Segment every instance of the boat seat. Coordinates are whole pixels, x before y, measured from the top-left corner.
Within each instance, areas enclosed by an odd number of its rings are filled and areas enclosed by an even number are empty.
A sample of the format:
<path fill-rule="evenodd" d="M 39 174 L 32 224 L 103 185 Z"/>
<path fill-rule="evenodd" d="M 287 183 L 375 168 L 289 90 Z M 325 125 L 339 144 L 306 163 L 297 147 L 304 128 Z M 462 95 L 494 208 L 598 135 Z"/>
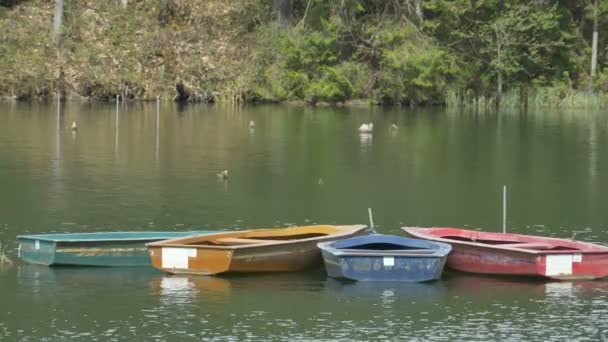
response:
<path fill-rule="evenodd" d="M 519 243 L 505 244 L 498 245 L 496 246 L 503 247 L 511 248 L 532 249 L 550 249 L 556 247 L 555 245 L 551 245 L 543 243 L 523 242 Z"/>
<path fill-rule="evenodd" d="M 257 239 L 237 238 L 222 238 L 214 240 L 212 242 L 223 244 L 237 245 L 256 244 L 262 243 L 277 242 L 274 240 L 265 240 Z"/>
<path fill-rule="evenodd" d="M 433 254 L 437 252 L 435 250 L 427 249 L 409 249 L 387 250 L 381 250 L 359 249 L 350 249 L 346 248 L 344 249 L 338 249 L 341 251 L 353 253 L 366 254 L 371 254 L 369 255 L 378 254 L 394 253 L 397 254 Z"/>

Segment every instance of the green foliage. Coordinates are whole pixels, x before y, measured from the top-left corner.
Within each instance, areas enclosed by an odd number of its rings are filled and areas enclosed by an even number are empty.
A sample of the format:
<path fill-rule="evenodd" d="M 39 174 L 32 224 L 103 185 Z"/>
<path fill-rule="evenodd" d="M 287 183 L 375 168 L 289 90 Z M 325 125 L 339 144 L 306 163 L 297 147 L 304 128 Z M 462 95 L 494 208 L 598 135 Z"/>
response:
<path fill-rule="evenodd" d="M 320 77 L 311 83 L 306 92 L 306 100 L 311 103 L 316 103 L 322 101 L 333 103 L 348 99 L 354 91 L 353 87 L 347 77 L 339 72 L 335 68 L 329 67 L 322 67 Z"/>
<path fill-rule="evenodd" d="M 357 62 L 343 62 L 335 67 L 335 72 L 346 78 L 352 87 L 351 97 L 359 99 L 367 97 L 371 92 L 371 87 L 373 84 L 372 72 L 368 64 Z"/>
<path fill-rule="evenodd" d="M 337 102 L 359 98 L 389 104 L 491 103 L 501 97 L 504 105 L 531 100 L 548 101 L 577 105 L 593 98 L 588 91 L 595 90 L 598 96 L 608 92 L 608 35 L 604 34 L 608 21 L 608 2 L 600 1 L 596 12 L 593 1 L 456 0 L 293 0 L 293 27 L 273 23 L 271 0 L 209 1 L 129 1 L 126 9 L 111 1 L 86 0 L 66 2 L 61 43 L 58 49 L 51 41 L 49 22 L 54 10 L 52 2 L 39 0 L 19 1 L 0 1 L 0 95 L 25 99 L 50 97 L 58 90 L 75 97 L 111 99 L 118 93 L 132 99 L 150 99 L 159 94 L 174 97 L 176 82 L 183 82 L 196 99 L 203 101 L 273 101 L 296 100 Z M 593 21 L 596 17 L 600 28 L 597 76 L 592 79 L 589 72 Z"/>

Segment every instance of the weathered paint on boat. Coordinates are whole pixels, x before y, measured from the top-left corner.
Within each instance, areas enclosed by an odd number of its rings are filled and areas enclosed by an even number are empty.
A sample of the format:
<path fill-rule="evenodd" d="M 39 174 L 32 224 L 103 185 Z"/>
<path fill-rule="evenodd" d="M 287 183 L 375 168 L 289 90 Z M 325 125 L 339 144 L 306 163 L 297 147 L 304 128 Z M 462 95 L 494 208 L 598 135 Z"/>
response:
<path fill-rule="evenodd" d="M 331 241 L 368 233 L 365 225 L 344 226 L 316 225 L 312 226 L 293 227 L 280 229 L 260 229 L 213 234 L 162 241 L 148 244 L 153 266 L 166 272 L 176 274 L 194 274 L 211 275 L 229 272 L 283 272 L 296 271 L 320 264 L 321 260 L 321 253 L 316 244 L 323 241 Z"/>
<path fill-rule="evenodd" d="M 490 233 L 454 228 L 430 228 L 404 227 L 403 229 L 407 235 L 418 238 L 448 243 L 452 245 L 453 249 L 447 260 L 447 266 L 456 270 L 473 273 L 530 276 L 534 276 L 560 280 L 589 279 L 596 279 L 608 276 L 608 247 L 590 243 L 563 239 L 517 234 Z"/>
<path fill-rule="evenodd" d="M 50 266 L 61 265 L 96 266 L 150 266 L 151 262 L 145 244 L 151 242 L 186 236 L 210 233 L 212 231 L 188 231 L 186 232 L 108 232 L 26 235 L 18 236 L 19 244 L 19 257 L 25 262 Z"/>
<path fill-rule="evenodd" d="M 319 243 L 318 246 L 322 252 L 328 275 L 335 278 L 340 278 L 358 281 L 388 281 L 421 282 L 436 280 L 440 278 L 451 246 L 447 244 L 387 235 L 374 235 L 357 237 L 336 241 Z"/>

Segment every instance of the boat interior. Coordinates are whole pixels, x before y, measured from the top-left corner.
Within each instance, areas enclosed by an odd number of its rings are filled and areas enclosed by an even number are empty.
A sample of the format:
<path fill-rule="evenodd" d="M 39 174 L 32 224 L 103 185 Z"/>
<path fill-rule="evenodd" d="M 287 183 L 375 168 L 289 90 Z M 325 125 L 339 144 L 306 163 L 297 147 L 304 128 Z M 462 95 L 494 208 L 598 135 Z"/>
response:
<path fill-rule="evenodd" d="M 378 242 L 374 243 L 369 243 L 350 246 L 336 249 L 350 249 L 371 250 L 381 251 L 388 250 L 401 250 L 428 249 L 426 248 L 414 247 L 393 243 Z"/>
<path fill-rule="evenodd" d="M 279 229 L 259 229 L 236 232 L 231 232 L 196 236 L 170 240 L 169 239 L 168 244 L 173 244 L 193 246 L 237 246 L 263 244 L 305 240 L 325 237 L 330 235 L 343 234 L 348 235 L 365 228 L 365 226 L 342 226 L 319 225 L 315 226 L 304 226 Z"/>
<path fill-rule="evenodd" d="M 583 249 L 572 246 L 553 244 L 544 243 L 540 242 L 511 240 L 485 239 L 484 238 L 480 239 L 473 236 L 469 237 L 461 236 L 442 236 L 442 238 L 447 239 L 467 242 L 471 242 L 484 244 L 491 245 L 496 245 L 501 247 L 514 248 L 534 250 L 570 250 L 574 251 L 581 250 Z"/>
<path fill-rule="evenodd" d="M 195 245 L 230 246 L 256 244 L 267 243 L 271 243 L 281 241 L 292 241 L 325 236 L 329 234 L 315 233 L 310 233 L 306 234 L 289 235 L 277 236 L 262 236 L 240 237 L 227 237 L 193 242 L 189 244 Z"/>
<path fill-rule="evenodd" d="M 390 253 L 402 255 L 422 254 L 426 255 L 436 253 L 436 251 L 429 248 L 408 246 L 400 244 L 383 242 L 373 242 L 371 243 L 359 244 L 341 247 L 336 247 L 336 249 L 349 253 L 354 253 L 358 255 L 364 254 L 365 255 L 378 255 L 384 253 Z"/>

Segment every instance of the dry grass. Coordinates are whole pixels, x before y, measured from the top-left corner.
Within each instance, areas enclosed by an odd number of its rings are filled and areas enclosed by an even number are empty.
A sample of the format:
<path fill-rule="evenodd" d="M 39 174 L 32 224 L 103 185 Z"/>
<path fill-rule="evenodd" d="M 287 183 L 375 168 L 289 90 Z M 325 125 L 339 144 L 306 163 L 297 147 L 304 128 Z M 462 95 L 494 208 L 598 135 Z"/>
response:
<path fill-rule="evenodd" d="M 6 250 L 7 246 L 2 246 L 2 244 L 0 241 L 0 269 L 6 267 L 12 266 L 14 264 L 12 260 L 6 256 Z"/>
<path fill-rule="evenodd" d="M 0 95 L 7 98 L 26 99 L 49 98 L 59 89 L 64 89 L 66 98 L 79 99 L 114 99 L 117 93 L 131 99 L 152 100 L 158 95 L 166 99 L 175 96 L 175 84 L 180 80 L 195 93 L 203 94 L 200 100 L 205 100 L 226 86 L 229 90 L 249 57 L 245 42 L 252 41 L 254 24 L 263 20 L 254 21 L 265 9 L 256 7 L 260 1 L 248 0 L 237 1 L 213 0 L 199 1 L 175 0 L 176 11 L 166 25 L 159 23 L 159 7 L 153 2 L 130 2 L 126 10 L 112 2 L 86 0 L 66 3 L 62 43 L 57 49 L 51 41 L 49 20 L 54 15 L 52 2 L 44 0 L 21 1 L 0 18 L 0 61 Z"/>

